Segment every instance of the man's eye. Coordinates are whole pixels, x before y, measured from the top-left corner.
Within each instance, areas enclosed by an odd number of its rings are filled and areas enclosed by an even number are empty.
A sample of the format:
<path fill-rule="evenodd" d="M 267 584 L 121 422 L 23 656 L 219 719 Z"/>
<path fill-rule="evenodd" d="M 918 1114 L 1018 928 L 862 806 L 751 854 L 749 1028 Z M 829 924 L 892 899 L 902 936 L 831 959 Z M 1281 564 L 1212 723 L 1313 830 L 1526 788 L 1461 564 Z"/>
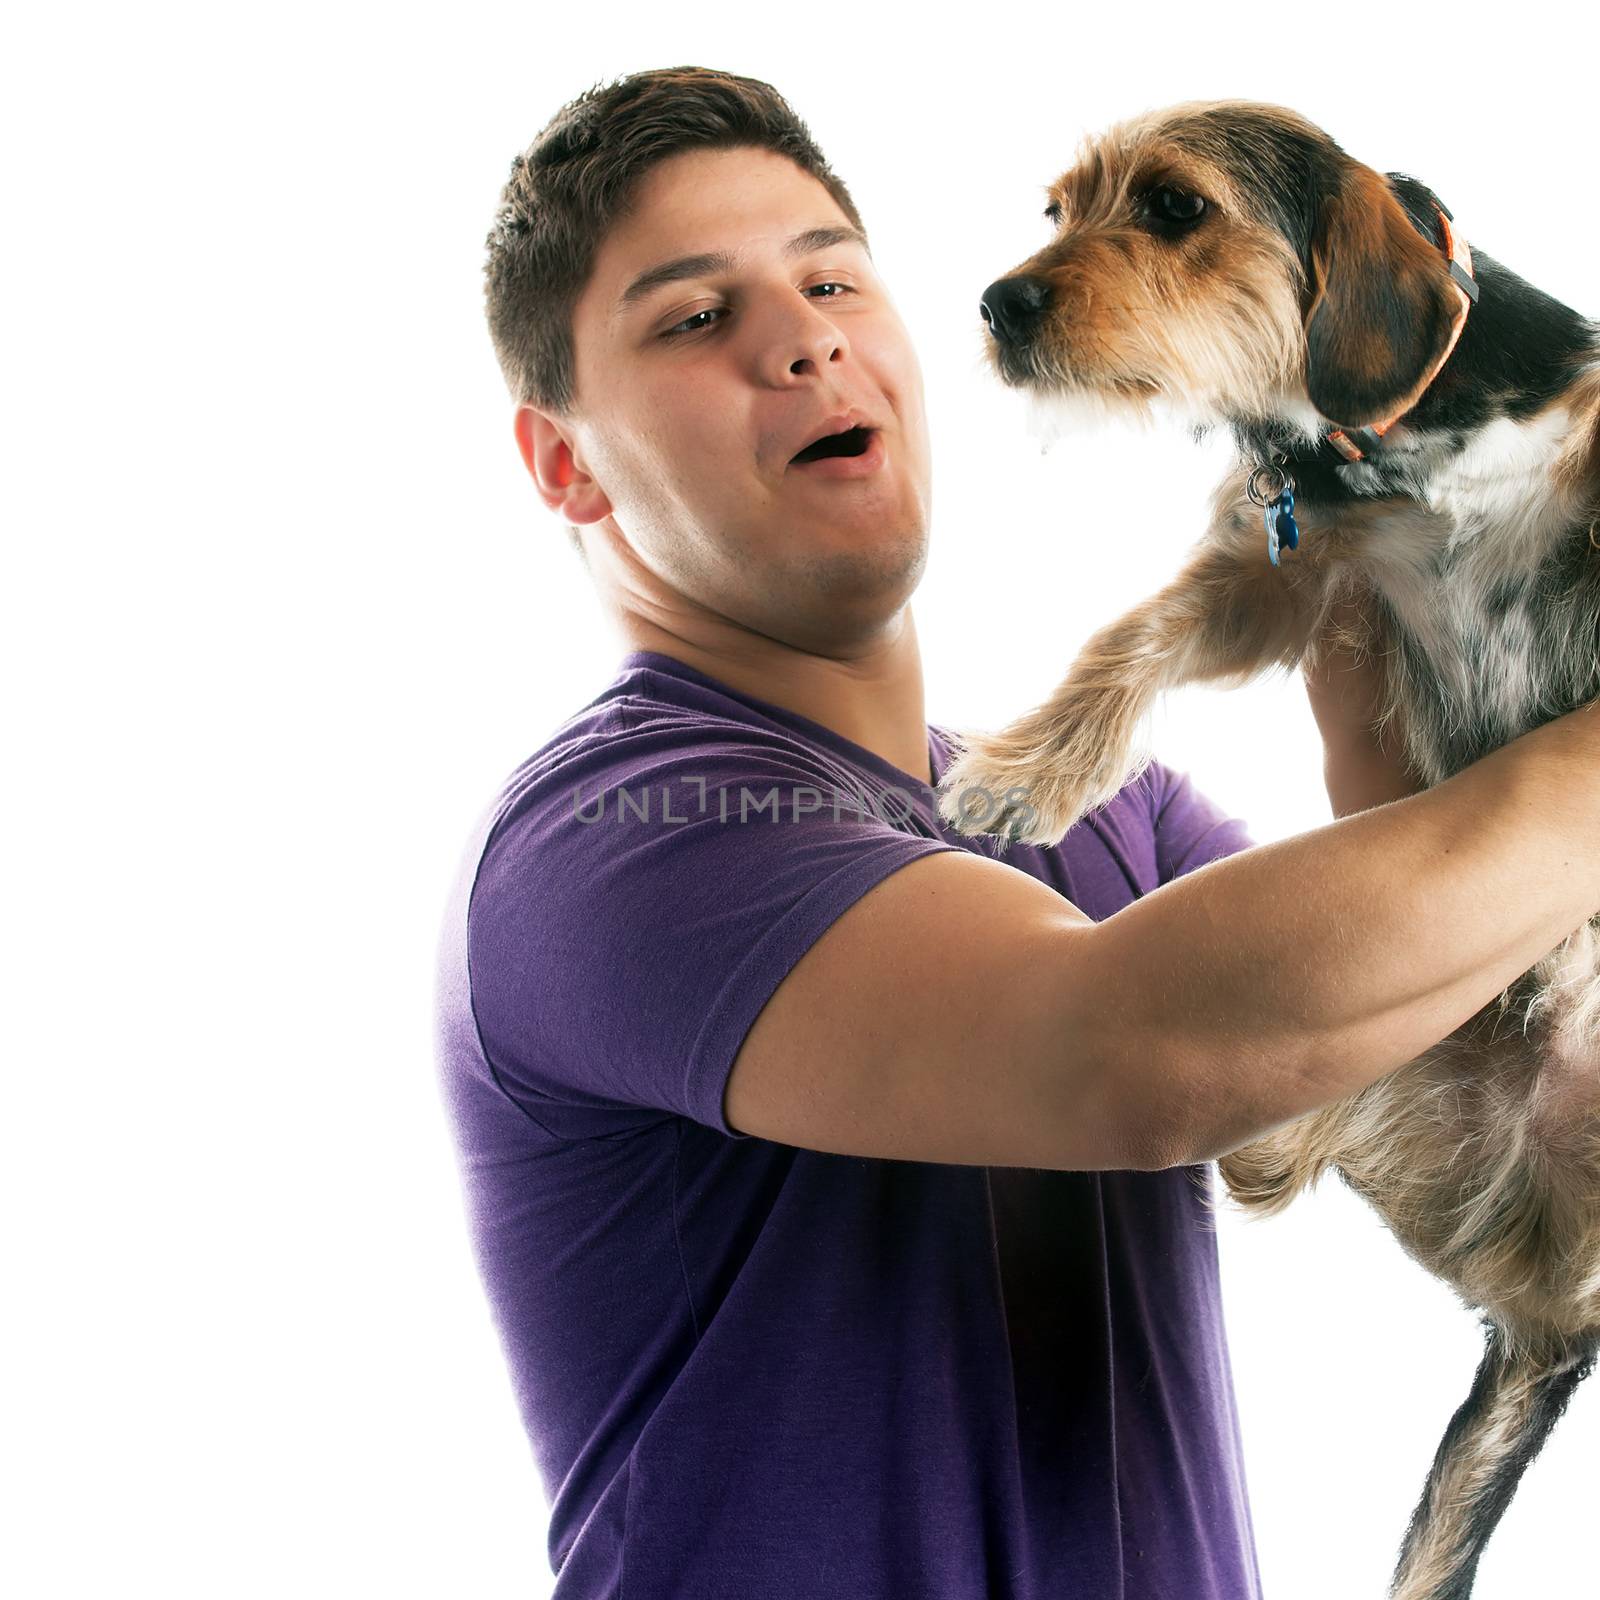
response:
<path fill-rule="evenodd" d="M 670 339 L 686 334 L 700 331 L 713 324 L 697 322 L 699 318 L 716 315 L 722 308 L 711 307 L 702 309 L 680 323 L 666 330 L 659 336 L 663 339 Z"/>
<path fill-rule="evenodd" d="M 678 324 L 663 331 L 658 337 L 666 341 L 703 331 L 717 324 L 701 320 L 702 318 L 719 317 L 725 314 L 726 308 L 718 307 L 708 307 L 691 315 Z M 819 298 L 837 298 L 859 292 L 853 286 L 839 281 L 830 281 L 810 286 L 802 292 L 810 295 L 819 290 L 839 291 L 819 296 Z"/>

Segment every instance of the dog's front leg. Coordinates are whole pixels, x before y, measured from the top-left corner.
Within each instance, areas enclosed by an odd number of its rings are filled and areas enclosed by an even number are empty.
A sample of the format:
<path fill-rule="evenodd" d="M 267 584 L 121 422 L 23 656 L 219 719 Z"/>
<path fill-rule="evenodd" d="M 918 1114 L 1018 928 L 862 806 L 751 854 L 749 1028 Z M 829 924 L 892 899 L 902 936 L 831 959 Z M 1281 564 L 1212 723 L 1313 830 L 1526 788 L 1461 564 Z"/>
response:
<path fill-rule="evenodd" d="M 941 781 L 940 812 L 959 832 L 989 832 L 1039 845 L 1055 844 L 1084 813 L 1110 800 L 1148 759 L 1135 746 L 1141 725 L 1160 692 L 1189 682 L 1243 682 L 1272 665 L 1298 663 L 1326 606 L 1327 566 L 1312 559 L 1276 568 L 1267 562 L 1258 519 L 1229 508 L 1175 581 L 1091 638 L 1051 698 L 996 734 L 961 732 L 961 751 Z"/>

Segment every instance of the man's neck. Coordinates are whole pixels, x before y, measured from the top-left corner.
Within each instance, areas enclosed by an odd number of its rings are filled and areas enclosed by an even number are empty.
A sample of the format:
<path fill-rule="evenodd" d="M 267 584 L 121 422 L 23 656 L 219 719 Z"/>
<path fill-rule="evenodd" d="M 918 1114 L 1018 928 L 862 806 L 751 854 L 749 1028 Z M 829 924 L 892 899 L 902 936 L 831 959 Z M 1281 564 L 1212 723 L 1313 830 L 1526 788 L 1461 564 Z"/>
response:
<path fill-rule="evenodd" d="M 678 659 L 736 690 L 794 711 L 861 745 L 922 784 L 934 784 L 929 759 L 920 650 L 909 604 L 901 611 L 892 635 L 847 658 L 815 654 L 754 633 L 731 631 L 690 640 L 634 614 L 623 619 L 622 634 L 630 649 L 652 650 Z"/>

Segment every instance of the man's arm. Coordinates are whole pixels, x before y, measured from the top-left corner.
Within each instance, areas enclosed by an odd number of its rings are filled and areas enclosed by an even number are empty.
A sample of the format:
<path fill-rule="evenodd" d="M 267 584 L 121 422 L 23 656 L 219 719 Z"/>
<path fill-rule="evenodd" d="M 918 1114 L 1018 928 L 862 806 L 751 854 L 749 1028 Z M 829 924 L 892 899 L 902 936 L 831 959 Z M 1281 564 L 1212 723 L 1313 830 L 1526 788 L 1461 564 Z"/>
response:
<path fill-rule="evenodd" d="M 1374 726 L 1382 712 L 1381 675 L 1374 653 L 1386 647 L 1370 593 L 1342 601 L 1334 607 L 1320 639 L 1314 662 L 1304 676 L 1308 699 L 1324 744 L 1324 779 L 1335 818 L 1416 793 L 1423 787 L 1407 768 L 1402 754 L 1403 731 L 1392 718 L 1381 729 Z"/>
<path fill-rule="evenodd" d="M 865 894 L 795 965 L 748 1032 L 726 1089 L 725 1113 L 738 1130 L 807 1148 L 901 1159 L 1073 1169 L 1156 1168 L 1209 1159 L 1385 1076 L 1448 1035 L 1600 908 L 1600 705 L 1542 726 L 1432 789 L 1206 866 L 1094 924 L 1047 886 L 997 861 L 949 851 L 909 863 Z"/>

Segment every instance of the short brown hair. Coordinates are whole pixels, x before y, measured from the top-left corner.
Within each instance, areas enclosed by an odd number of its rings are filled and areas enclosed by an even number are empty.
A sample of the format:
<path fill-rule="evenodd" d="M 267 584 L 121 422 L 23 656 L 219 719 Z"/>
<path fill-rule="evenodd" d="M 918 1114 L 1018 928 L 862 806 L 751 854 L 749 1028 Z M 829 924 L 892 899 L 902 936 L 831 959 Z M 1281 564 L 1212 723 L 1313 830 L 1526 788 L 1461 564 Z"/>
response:
<path fill-rule="evenodd" d="M 514 160 L 487 243 L 485 298 L 489 330 L 512 399 L 557 414 L 567 413 L 576 397 L 572 315 L 608 229 L 628 208 L 642 176 L 657 163 L 684 150 L 750 146 L 783 155 L 823 184 L 851 223 L 866 233 L 846 187 L 832 172 L 808 130 L 779 93 L 764 82 L 696 66 L 642 71 L 586 91 L 557 113 L 529 147 Z"/>

